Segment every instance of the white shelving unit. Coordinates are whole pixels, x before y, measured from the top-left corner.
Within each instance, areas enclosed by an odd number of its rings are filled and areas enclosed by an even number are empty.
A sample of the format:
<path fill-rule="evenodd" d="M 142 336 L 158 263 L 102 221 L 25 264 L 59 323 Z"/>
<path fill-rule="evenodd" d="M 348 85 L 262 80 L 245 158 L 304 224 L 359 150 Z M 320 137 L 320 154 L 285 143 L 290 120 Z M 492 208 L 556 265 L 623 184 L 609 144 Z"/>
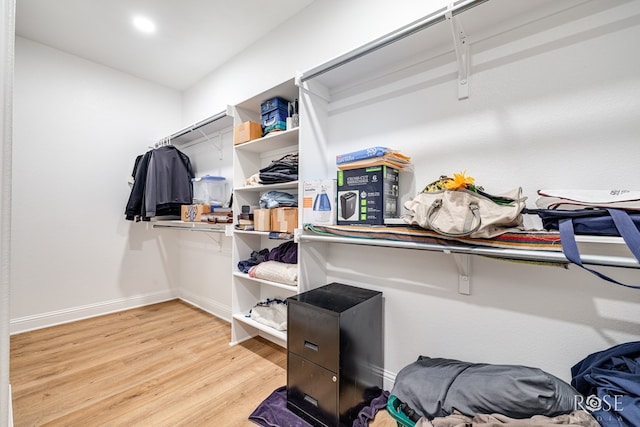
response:
<path fill-rule="evenodd" d="M 260 301 L 270 298 L 278 297 L 284 299 L 297 293 L 299 287 L 253 278 L 237 269 L 238 262 L 250 258 L 252 252 L 265 248 L 272 249 L 282 244 L 283 240 L 269 239 L 269 232 L 259 231 L 233 230 L 232 281 L 232 329 L 231 346 L 258 335 L 270 340 L 282 346 L 286 346 L 286 331 L 279 331 L 252 320 L 248 315 L 251 309 Z M 234 170 L 234 207 L 238 213 L 242 205 L 258 206 L 261 195 L 266 192 L 274 190 L 287 192 L 297 196 L 299 189 L 298 181 L 266 185 L 245 186 L 245 181 L 275 160 L 289 153 L 298 152 L 299 128 L 275 132 L 258 139 L 234 146 L 233 160 Z M 260 122 L 260 105 L 263 101 L 279 96 L 292 101 L 298 97 L 298 89 L 292 79 L 228 109 L 236 125 L 249 120 Z"/>

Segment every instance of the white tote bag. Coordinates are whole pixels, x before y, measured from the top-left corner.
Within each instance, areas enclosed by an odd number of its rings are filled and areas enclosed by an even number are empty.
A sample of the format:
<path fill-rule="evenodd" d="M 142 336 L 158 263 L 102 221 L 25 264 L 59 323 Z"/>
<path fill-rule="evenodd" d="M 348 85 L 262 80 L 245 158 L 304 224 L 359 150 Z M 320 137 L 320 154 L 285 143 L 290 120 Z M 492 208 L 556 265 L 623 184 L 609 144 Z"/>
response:
<path fill-rule="evenodd" d="M 574 210 L 592 207 L 621 209 L 632 210 L 640 210 L 640 191 L 624 190 L 599 190 L 577 189 L 544 189 L 537 192 L 539 196 L 535 203 L 537 207 L 543 209 Z"/>
<path fill-rule="evenodd" d="M 522 197 L 522 189 L 518 188 L 499 196 L 510 199 L 512 203 L 498 204 L 488 197 L 466 189 L 450 190 L 444 190 L 432 192 L 423 192 L 419 194 L 412 200 L 406 202 L 405 206 L 410 213 L 404 219 L 411 224 L 417 224 L 423 228 L 432 230 L 449 237 L 491 238 L 509 231 L 520 231 L 524 230 L 522 212 L 525 206 L 526 197 Z"/>

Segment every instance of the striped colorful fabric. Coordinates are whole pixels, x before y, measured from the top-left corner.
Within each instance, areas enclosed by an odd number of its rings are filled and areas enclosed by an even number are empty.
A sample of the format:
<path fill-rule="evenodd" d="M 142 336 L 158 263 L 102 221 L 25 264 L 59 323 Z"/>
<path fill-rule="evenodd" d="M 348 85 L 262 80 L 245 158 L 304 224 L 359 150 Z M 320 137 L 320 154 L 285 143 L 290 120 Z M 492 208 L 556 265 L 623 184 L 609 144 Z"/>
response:
<path fill-rule="evenodd" d="M 419 243 L 449 244 L 453 241 L 473 246 L 484 246 L 498 248 L 537 250 L 552 251 L 561 251 L 562 247 L 559 232 L 538 231 L 508 232 L 493 238 L 453 238 L 442 235 L 433 231 L 424 229 L 417 226 L 374 226 L 342 225 L 324 226 L 305 224 L 304 229 L 320 234 L 347 237 L 390 240 L 395 241 L 403 241 Z"/>

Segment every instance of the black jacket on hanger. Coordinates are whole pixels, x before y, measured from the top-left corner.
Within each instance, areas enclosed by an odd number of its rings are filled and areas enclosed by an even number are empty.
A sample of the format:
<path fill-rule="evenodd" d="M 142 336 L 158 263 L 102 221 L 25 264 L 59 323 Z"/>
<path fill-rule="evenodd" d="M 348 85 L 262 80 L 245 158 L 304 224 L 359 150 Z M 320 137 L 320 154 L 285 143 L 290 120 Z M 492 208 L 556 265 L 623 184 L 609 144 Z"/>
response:
<path fill-rule="evenodd" d="M 193 195 L 192 179 L 194 175 L 189 157 L 173 146 L 168 145 L 151 150 L 143 155 L 140 160 L 136 159 L 136 163 L 134 167 L 134 182 L 128 202 L 125 209 L 125 216 L 126 220 L 147 221 L 152 217 L 169 215 L 174 216 L 180 216 L 181 205 L 192 203 Z"/>

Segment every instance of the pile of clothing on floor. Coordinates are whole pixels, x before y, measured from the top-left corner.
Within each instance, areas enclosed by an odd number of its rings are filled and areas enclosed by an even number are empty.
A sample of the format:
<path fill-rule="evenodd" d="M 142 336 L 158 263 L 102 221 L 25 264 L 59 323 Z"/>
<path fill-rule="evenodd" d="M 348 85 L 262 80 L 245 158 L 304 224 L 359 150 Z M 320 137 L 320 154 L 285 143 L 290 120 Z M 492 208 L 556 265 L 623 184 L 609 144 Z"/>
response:
<path fill-rule="evenodd" d="M 420 356 L 418 360 L 404 367 L 397 375 L 390 399 L 395 404 L 399 413 L 417 427 L 493 427 L 497 426 L 514 427 L 563 425 L 589 427 L 617 427 L 640 426 L 640 342 L 629 342 L 588 356 L 572 368 L 572 380 L 570 384 L 540 369 L 517 365 L 498 365 L 463 362 L 458 360 Z"/>

